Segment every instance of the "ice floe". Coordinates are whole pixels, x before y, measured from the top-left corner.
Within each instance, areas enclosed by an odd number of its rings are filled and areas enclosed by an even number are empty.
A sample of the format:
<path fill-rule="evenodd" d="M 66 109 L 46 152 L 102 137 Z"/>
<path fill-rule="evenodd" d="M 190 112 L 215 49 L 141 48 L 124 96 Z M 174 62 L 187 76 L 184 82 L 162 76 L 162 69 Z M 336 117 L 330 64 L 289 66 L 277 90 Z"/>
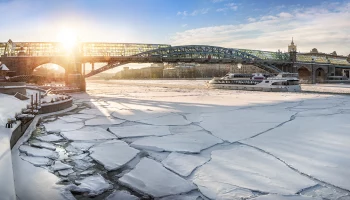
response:
<path fill-rule="evenodd" d="M 79 149 L 83 151 L 85 151 L 90 150 L 88 149 L 92 147 L 92 146 L 97 144 L 101 142 L 97 141 L 89 141 L 85 142 L 85 141 L 83 142 L 79 141 L 75 141 L 69 144 L 72 145 L 74 148 Z"/>
<path fill-rule="evenodd" d="M 278 110 L 267 108 L 258 108 L 256 109 L 247 109 L 231 111 L 216 113 L 204 114 L 202 115 L 203 119 L 200 124 L 203 128 L 209 131 L 214 135 L 226 141 L 233 142 L 250 137 L 272 128 L 290 119 L 292 115 L 297 113 L 283 109 Z"/>
<path fill-rule="evenodd" d="M 51 144 L 52 143 L 38 141 L 34 140 L 35 141 L 31 141 L 30 144 L 32 146 L 36 147 L 45 148 L 50 150 L 54 150 L 56 149 L 55 145 Z"/>
<path fill-rule="evenodd" d="M 75 172 L 71 169 L 66 169 L 58 171 L 59 175 L 62 176 L 69 176 L 67 175 L 71 174 Z"/>
<path fill-rule="evenodd" d="M 91 167 L 95 165 L 94 164 L 83 160 L 75 160 L 73 161 L 74 167 L 75 169 L 84 170 L 86 170 Z"/>
<path fill-rule="evenodd" d="M 27 155 L 37 157 L 44 157 L 53 159 L 57 159 L 59 157 L 57 152 L 51 150 L 39 148 L 33 147 L 26 145 L 21 145 L 19 148 L 20 151 L 27 154 Z"/>
<path fill-rule="evenodd" d="M 138 200 L 139 198 L 135 196 L 130 194 L 128 191 L 123 190 L 121 191 L 115 191 L 106 198 L 105 200 Z"/>
<path fill-rule="evenodd" d="M 274 155 L 284 161 L 289 165 L 301 172 L 333 185 L 350 190 L 350 182 L 348 177 L 350 177 L 350 161 L 349 157 L 350 153 L 350 138 L 348 120 L 350 115 L 346 114 L 340 115 L 321 116 L 306 118 L 298 118 L 278 128 L 263 134 L 255 138 L 243 141 L 241 141 L 264 150 Z"/>
<path fill-rule="evenodd" d="M 269 195 L 264 195 L 251 199 L 254 200 L 322 200 L 318 198 L 304 197 L 306 196 L 294 195 L 282 196 L 284 195 L 267 194 Z"/>
<path fill-rule="evenodd" d="M 159 137 L 152 137 L 142 138 L 132 143 L 131 146 L 138 148 L 146 149 L 156 151 L 172 151 L 181 152 L 198 153 L 202 150 L 222 142 L 222 140 L 213 136 L 209 134 L 204 131 L 198 131 L 190 133 L 182 134 L 170 135 Z"/>
<path fill-rule="evenodd" d="M 94 170 L 86 170 L 82 172 L 81 171 L 80 175 L 91 175 L 96 171 Z"/>
<path fill-rule="evenodd" d="M 51 132 L 69 131 L 76 130 L 81 128 L 85 125 L 81 122 L 72 123 L 68 123 L 60 119 L 52 122 L 44 123 L 44 124 L 46 131 Z"/>
<path fill-rule="evenodd" d="M 193 155 L 184 154 L 180 153 L 172 152 L 166 159 L 162 161 L 162 163 L 165 167 L 178 174 L 182 176 L 189 176 L 195 168 L 202 165 L 208 161 L 210 159 L 204 157 Z"/>
<path fill-rule="evenodd" d="M 96 115 L 88 114 L 72 114 L 74 115 L 70 115 L 70 117 L 82 119 L 91 119 L 96 117 Z"/>
<path fill-rule="evenodd" d="M 74 160 L 78 160 L 83 159 L 90 154 L 86 153 L 82 153 L 82 154 L 71 156 L 70 159 Z"/>
<path fill-rule="evenodd" d="M 97 162 L 103 165 L 105 169 L 109 170 L 107 171 L 115 170 L 121 167 L 135 157 L 139 152 L 139 150 L 132 148 L 126 143 L 122 141 L 118 140 L 112 140 L 114 141 L 109 141 L 95 146 L 90 149 L 90 156 Z"/>
<path fill-rule="evenodd" d="M 36 139 L 47 142 L 55 142 L 63 140 L 63 138 L 54 134 L 48 134 L 50 135 L 45 135 L 36 137 Z"/>
<path fill-rule="evenodd" d="M 205 189 L 204 195 L 209 194 L 215 194 L 215 198 L 220 198 L 230 192 L 235 193 L 239 186 L 240 187 L 252 190 L 271 193 L 276 193 L 286 195 L 291 195 L 296 193 L 302 189 L 316 185 L 316 183 L 310 179 L 304 176 L 299 174 L 271 155 L 264 153 L 251 147 L 241 145 L 237 145 L 227 150 L 216 150 L 211 153 L 212 160 L 194 172 L 194 183 L 198 185 L 200 190 Z M 213 195 L 209 195 L 209 199 L 213 197 Z M 232 198 L 237 196 L 234 193 Z"/>
<path fill-rule="evenodd" d="M 93 140 L 101 140 L 114 139 L 117 137 L 116 136 L 102 128 L 98 127 L 85 127 L 79 130 L 65 132 L 61 132 L 61 135 L 67 139 L 70 140 L 84 141 Z"/>
<path fill-rule="evenodd" d="M 138 124 L 139 125 L 127 126 L 113 127 L 109 127 L 109 130 L 113 133 L 119 138 L 135 137 L 148 136 L 160 136 L 167 135 L 171 134 L 168 127 L 164 126 L 154 126 L 150 125 Z"/>
<path fill-rule="evenodd" d="M 134 169 L 119 179 L 119 182 L 133 189 L 152 196 L 155 197 L 160 197 L 188 192 L 197 188 L 193 184 L 170 171 L 165 168 L 159 163 L 151 159 L 143 158 L 136 166 Z"/>
<path fill-rule="evenodd" d="M 199 200 L 199 195 L 193 194 L 186 194 L 182 195 L 176 195 L 164 197 L 159 199 L 160 200 Z M 200 199 L 202 199 L 201 197 Z"/>
<path fill-rule="evenodd" d="M 33 164 L 35 166 L 47 166 L 52 165 L 53 161 L 51 159 L 43 157 L 37 157 L 27 156 L 21 155 L 20 157 L 24 160 L 29 162 Z"/>
<path fill-rule="evenodd" d="M 81 122 L 83 120 L 81 118 L 77 118 L 70 116 L 72 115 L 67 115 L 69 116 L 58 117 L 59 119 L 69 123 L 77 122 Z"/>
<path fill-rule="evenodd" d="M 301 194 L 302 195 L 311 197 L 315 197 L 323 199 L 327 199 L 346 200 L 350 200 L 350 193 L 334 188 L 327 187 L 325 186 L 318 185 L 314 187 L 312 187 L 302 191 Z"/>
<path fill-rule="evenodd" d="M 110 114 L 109 112 L 104 109 L 99 110 L 101 109 L 99 109 L 93 108 L 91 109 L 85 109 L 80 111 L 79 114 L 97 115 L 100 116 L 109 116 Z"/>
<path fill-rule="evenodd" d="M 113 188 L 114 187 L 99 174 L 91 176 L 84 178 L 85 179 L 79 181 L 77 180 L 76 179 L 76 183 L 80 184 L 78 186 L 74 185 L 70 185 L 65 188 L 68 190 L 78 192 L 87 193 L 89 197 L 90 196 L 96 196 L 103 193 L 105 191 Z"/>
<path fill-rule="evenodd" d="M 184 117 L 178 114 L 168 114 L 170 115 L 166 115 L 155 118 L 141 120 L 137 121 L 139 122 L 152 125 L 187 125 L 191 123 L 191 122 L 185 119 L 184 118 Z"/>
<path fill-rule="evenodd" d="M 89 126 L 104 125 L 113 125 L 120 124 L 126 121 L 124 120 L 111 118 L 109 117 L 100 117 L 91 119 L 85 121 L 85 125 Z"/>
<path fill-rule="evenodd" d="M 187 125 L 185 126 L 170 126 L 169 129 L 172 134 L 184 133 L 188 133 L 192 132 L 201 131 L 204 129 L 200 127 L 195 125 Z"/>
<path fill-rule="evenodd" d="M 56 171 L 68 169 L 74 168 L 73 167 L 67 164 L 65 164 L 60 161 L 55 161 L 54 165 L 51 166 L 51 169 L 54 171 Z"/>

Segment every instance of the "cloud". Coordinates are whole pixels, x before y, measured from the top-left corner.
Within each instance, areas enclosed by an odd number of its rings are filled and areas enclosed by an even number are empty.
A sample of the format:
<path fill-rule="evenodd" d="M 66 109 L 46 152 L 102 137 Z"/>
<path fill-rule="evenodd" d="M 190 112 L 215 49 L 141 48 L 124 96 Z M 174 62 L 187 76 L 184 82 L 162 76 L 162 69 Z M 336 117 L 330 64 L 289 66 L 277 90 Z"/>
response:
<path fill-rule="evenodd" d="M 226 0 L 210 0 L 214 3 L 217 3 L 225 1 Z"/>
<path fill-rule="evenodd" d="M 204 27 L 176 33 L 172 38 L 171 43 L 174 45 L 203 44 L 227 47 L 238 48 L 259 49 L 263 50 L 276 51 L 279 49 L 287 51 L 287 46 L 290 42 L 292 37 L 294 37 L 294 41 L 298 46 L 298 51 L 304 52 L 308 52 L 315 47 L 320 51 L 325 53 L 329 53 L 335 50 L 340 54 L 347 55 L 350 53 L 350 46 L 345 44 L 350 44 L 350 28 L 349 24 L 350 14 L 350 3 L 333 4 L 331 5 L 324 3 L 317 6 L 306 8 L 298 8 L 285 12 L 281 12 L 275 15 L 270 15 L 262 16 L 258 19 L 254 18 L 248 18 L 247 23 L 243 23 L 235 25 L 227 25 Z"/>
<path fill-rule="evenodd" d="M 190 13 L 189 13 L 186 11 L 181 11 L 183 12 L 179 11 L 177 12 L 177 16 L 184 16 L 182 17 L 191 16 L 196 16 L 200 14 L 203 14 L 201 15 L 207 14 L 210 9 L 208 8 L 202 8 L 204 9 L 199 9 L 195 10 Z"/>
<path fill-rule="evenodd" d="M 229 3 L 224 5 L 226 6 L 222 8 L 219 8 L 215 11 L 219 12 L 223 12 L 231 10 L 236 11 L 238 8 L 238 4 L 234 3 Z"/>

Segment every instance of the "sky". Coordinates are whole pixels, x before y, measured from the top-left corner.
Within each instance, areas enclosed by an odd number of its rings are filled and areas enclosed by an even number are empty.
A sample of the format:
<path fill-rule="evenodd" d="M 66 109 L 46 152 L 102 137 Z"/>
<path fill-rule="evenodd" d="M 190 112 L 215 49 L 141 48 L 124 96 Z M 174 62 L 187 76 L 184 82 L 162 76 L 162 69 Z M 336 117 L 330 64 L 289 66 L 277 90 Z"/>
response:
<path fill-rule="evenodd" d="M 287 45 L 291 42 L 292 36 L 299 52 L 308 52 L 313 48 L 317 48 L 320 52 L 329 53 L 335 51 L 339 54 L 350 55 L 350 0 L 329 1 L 315 0 L 182 0 L 0 0 L 0 12 L 2 16 L 0 22 L 0 41 L 5 42 L 11 39 L 15 41 L 59 41 L 59 34 L 64 30 L 70 30 L 76 34 L 80 41 L 93 42 L 114 42 L 147 43 L 178 45 L 200 44 L 226 47 L 278 51 L 287 51 Z"/>

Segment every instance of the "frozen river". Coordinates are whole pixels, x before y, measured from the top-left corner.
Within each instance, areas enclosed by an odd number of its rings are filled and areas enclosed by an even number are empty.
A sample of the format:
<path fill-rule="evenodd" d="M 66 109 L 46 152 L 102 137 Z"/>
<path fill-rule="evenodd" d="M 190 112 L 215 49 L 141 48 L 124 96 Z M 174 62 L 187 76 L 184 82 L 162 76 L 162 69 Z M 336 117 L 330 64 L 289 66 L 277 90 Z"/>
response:
<path fill-rule="evenodd" d="M 44 195 L 41 188 L 28 194 L 29 189 L 18 193 L 19 199 L 83 199 L 87 196 L 97 199 L 159 199 L 168 200 L 183 199 L 187 200 L 208 199 L 253 199 L 257 200 L 272 199 L 292 200 L 297 199 L 332 199 L 343 200 L 350 199 L 350 124 L 350 96 L 312 93 L 273 93 L 206 89 L 205 80 L 167 80 L 97 81 L 87 80 L 87 93 L 73 95 L 78 108 L 63 115 L 45 118 L 28 142 L 18 147 L 23 162 L 29 163 L 36 168 L 52 175 L 45 183 L 60 181 L 56 188 L 44 188 L 53 192 Z M 312 86 L 312 90 L 335 90 L 339 89 L 327 84 L 320 87 Z M 40 181 L 36 181 L 36 187 L 40 186 Z"/>

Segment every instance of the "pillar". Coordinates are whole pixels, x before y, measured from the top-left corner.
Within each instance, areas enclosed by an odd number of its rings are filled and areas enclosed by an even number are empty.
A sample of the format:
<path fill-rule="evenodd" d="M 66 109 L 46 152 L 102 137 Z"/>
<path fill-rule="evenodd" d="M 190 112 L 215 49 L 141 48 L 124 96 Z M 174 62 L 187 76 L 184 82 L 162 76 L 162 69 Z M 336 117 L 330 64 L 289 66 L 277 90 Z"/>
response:
<path fill-rule="evenodd" d="M 94 63 L 92 63 L 92 71 L 94 71 Z"/>
<path fill-rule="evenodd" d="M 83 72 L 82 74 L 84 77 L 85 73 L 85 63 L 83 63 Z"/>

